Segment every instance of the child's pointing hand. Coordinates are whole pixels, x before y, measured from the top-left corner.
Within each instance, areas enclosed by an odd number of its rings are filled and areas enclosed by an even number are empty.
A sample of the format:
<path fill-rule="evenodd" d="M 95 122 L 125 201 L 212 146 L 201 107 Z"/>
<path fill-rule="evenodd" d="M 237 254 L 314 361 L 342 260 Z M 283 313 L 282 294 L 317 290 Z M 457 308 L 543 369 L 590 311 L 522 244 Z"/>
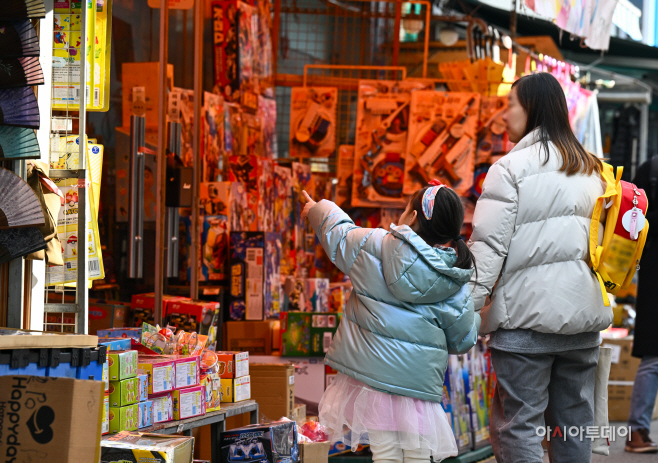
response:
<path fill-rule="evenodd" d="M 307 192 L 303 190 L 302 192 L 303 196 L 302 201 L 305 201 L 305 205 L 303 211 L 302 209 L 301 218 L 302 220 L 306 219 L 312 207 L 315 206 L 316 202 L 309 196 Z"/>

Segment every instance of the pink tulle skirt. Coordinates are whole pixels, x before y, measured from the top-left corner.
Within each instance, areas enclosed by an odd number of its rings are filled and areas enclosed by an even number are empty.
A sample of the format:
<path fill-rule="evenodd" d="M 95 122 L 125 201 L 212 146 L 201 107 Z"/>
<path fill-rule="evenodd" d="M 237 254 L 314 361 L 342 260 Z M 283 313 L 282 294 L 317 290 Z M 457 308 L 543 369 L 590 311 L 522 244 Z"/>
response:
<path fill-rule="evenodd" d="M 373 441 L 367 430 L 386 431 L 386 445 L 392 442 L 402 450 L 430 449 L 435 462 L 457 454 L 458 450 L 450 422 L 440 403 L 432 402 L 378 391 L 357 380 L 338 372 L 335 381 L 326 389 L 319 406 L 319 420 L 327 429 L 331 442 L 341 441 L 354 449 L 360 444 L 385 444 Z M 383 433 L 375 433 L 376 437 Z"/>

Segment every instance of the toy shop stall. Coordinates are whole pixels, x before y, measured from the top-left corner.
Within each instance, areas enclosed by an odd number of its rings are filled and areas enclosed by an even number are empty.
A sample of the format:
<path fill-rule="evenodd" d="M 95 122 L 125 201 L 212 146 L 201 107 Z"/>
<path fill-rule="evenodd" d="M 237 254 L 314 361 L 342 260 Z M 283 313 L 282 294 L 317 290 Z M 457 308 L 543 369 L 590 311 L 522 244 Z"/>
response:
<path fill-rule="evenodd" d="M 246 0 L 14 0 L 0 10 L 0 48 L 0 327 L 0 369 L 0 400 L 19 431 L 0 442 L 0 452 L 24 462 L 34 457 L 59 461 L 139 462 L 145 453 L 170 463 L 251 461 L 321 463 L 370 458 L 368 447 L 351 448 L 349 432 L 341 442 L 330 442 L 318 419 L 320 399 L 338 373 L 323 363 L 352 291 L 351 281 L 332 264 L 307 221 L 301 218 L 303 190 L 316 200 L 329 199 L 345 210 L 357 226 L 387 229 L 396 222 L 413 193 L 436 178 L 458 192 L 467 213 L 461 236 L 469 238 L 473 211 L 489 167 L 512 148 L 502 119 L 512 82 L 524 73 L 551 72 L 565 88 L 574 132 L 589 150 L 600 155 L 596 84 L 576 63 L 566 62 L 551 39 L 519 40 L 479 19 L 441 10 L 422 0 L 407 2 L 349 0 L 345 2 Z M 448 416 L 460 452 L 451 462 L 479 461 L 492 455 L 489 439 L 489 408 L 496 381 L 484 338 L 467 355 L 449 356 L 442 405 Z"/>

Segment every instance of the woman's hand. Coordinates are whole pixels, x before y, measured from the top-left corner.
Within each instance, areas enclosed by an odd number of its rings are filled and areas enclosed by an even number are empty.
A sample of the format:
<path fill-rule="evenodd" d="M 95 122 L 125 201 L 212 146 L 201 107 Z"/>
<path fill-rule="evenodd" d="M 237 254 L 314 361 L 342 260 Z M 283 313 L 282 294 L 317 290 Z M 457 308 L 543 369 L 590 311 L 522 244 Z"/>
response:
<path fill-rule="evenodd" d="M 303 211 L 302 209 L 301 218 L 302 220 L 306 219 L 312 207 L 316 205 L 316 202 L 309 196 L 307 192 L 303 190 L 303 192 L 302 190 L 303 196 L 302 201 L 305 201 L 305 205 Z"/>

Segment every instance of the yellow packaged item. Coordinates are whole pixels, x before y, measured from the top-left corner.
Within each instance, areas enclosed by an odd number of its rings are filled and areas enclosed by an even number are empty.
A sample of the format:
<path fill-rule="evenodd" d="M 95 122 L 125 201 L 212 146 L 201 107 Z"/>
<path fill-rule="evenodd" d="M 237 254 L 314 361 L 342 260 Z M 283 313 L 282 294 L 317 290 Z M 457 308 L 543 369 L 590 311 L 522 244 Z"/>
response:
<path fill-rule="evenodd" d="M 55 2 L 54 27 L 54 44 L 52 63 L 52 108 L 60 110 L 78 110 L 80 101 L 80 67 L 85 55 L 86 76 L 86 100 L 88 107 L 90 103 L 90 93 L 93 86 L 93 63 L 95 36 L 96 10 L 96 0 L 86 0 L 87 22 L 87 40 L 86 45 L 82 43 L 81 18 L 81 1 L 64 0 Z"/>
<path fill-rule="evenodd" d="M 112 0 L 97 0 L 97 4 L 95 26 L 95 39 L 93 55 L 93 97 L 91 105 L 88 109 L 95 111 L 107 111 L 109 107 L 111 56 L 112 7 Z"/>
<path fill-rule="evenodd" d="M 61 267 L 50 267 L 47 279 L 47 285 L 63 284 L 68 285 L 75 284 L 77 279 L 77 269 L 78 237 L 77 229 L 78 219 L 78 179 L 53 179 L 65 196 L 65 205 L 60 210 L 58 221 L 58 233 L 62 247 L 62 253 L 65 265 Z M 88 242 L 88 280 L 104 279 L 104 272 L 98 227 L 97 213 L 99 205 L 103 157 L 103 145 L 87 143 L 87 163 L 90 187 L 86 191 L 88 208 L 87 212 Z M 64 167 L 58 168 L 78 169 L 78 149 L 79 137 L 71 136 L 59 140 L 60 151 L 65 153 Z"/>

